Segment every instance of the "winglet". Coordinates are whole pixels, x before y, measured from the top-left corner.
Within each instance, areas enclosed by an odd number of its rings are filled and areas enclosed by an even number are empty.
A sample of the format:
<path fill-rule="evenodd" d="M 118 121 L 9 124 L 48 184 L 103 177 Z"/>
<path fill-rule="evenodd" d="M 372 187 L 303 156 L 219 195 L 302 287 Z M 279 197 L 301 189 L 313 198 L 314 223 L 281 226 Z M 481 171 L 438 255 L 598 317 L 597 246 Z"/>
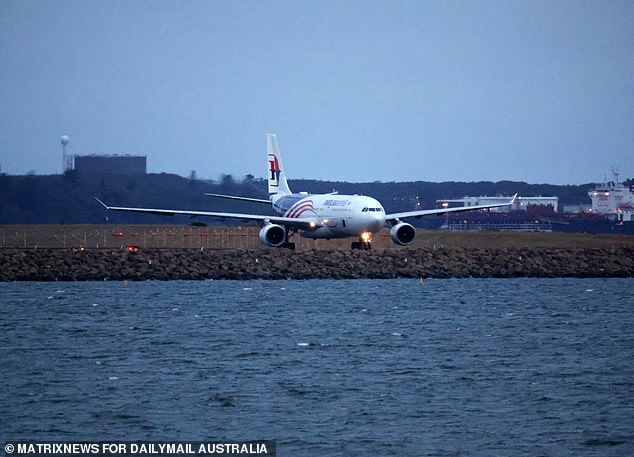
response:
<path fill-rule="evenodd" d="M 108 206 L 102 201 L 97 197 L 95 196 L 94 198 L 103 206 L 108 210 L 111 208 Z"/>
<path fill-rule="evenodd" d="M 516 193 L 512 198 L 509 204 L 509 205 L 513 205 L 513 204 L 515 201 L 518 195 L 518 193 Z"/>

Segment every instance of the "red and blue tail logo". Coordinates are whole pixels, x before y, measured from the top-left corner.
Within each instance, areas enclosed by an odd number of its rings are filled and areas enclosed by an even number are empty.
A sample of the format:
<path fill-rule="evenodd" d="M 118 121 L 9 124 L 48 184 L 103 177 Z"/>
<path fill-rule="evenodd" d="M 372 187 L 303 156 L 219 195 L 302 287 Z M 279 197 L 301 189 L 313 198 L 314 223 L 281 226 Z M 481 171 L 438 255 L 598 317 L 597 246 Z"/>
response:
<path fill-rule="evenodd" d="M 279 178 L 281 171 L 277 157 L 273 154 L 269 154 L 269 170 L 270 174 L 269 179 L 269 185 L 278 187 L 279 183 Z"/>
<path fill-rule="evenodd" d="M 273 134 L 267 134 L 267 145 L 268 177 L 268 191 L 272 194 L 282 194 L 284 195 L 291 194 L 286 178 L 282 161 L 277 142 L 276 136 Z"/>

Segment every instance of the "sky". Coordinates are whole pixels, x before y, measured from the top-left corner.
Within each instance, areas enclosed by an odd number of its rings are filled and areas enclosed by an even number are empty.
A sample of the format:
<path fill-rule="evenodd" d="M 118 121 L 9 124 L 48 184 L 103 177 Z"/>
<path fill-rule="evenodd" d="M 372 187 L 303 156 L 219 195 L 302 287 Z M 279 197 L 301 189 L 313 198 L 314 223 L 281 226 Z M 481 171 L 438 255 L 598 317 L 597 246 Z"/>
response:
<path fill-rule="evenodd" d="M 634 3 L 630 0 L 518 0 L 500 1 L 354 0 L 286 1 L 225 0 L 184 1 L 0 0 L 0 171 L 10 174 L 54 174 L 62 172 L 61 135 L 69 135 L 68 154 L 118 154 L 147 155 L 148 171 L 219 180 L 221 175 L 266 177 L 266 134 L 276 132 L 288 178 L 354 182 L 395 181 L 525 181 L 531 183 L 576 184 L 602 181 L 614 165 L 619 167 L 623 178 L 634 177 Z"/>

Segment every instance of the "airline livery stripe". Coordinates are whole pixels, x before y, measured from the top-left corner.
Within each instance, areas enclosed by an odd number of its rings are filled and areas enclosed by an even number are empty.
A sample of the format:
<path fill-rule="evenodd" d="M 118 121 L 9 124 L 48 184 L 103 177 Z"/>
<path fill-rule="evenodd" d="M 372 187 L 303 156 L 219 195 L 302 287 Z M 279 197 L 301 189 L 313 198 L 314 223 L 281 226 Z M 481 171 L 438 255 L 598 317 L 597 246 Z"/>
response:
<path fill-rule="evenodd" d="M 292 218 L 296 218 L 300 214 L 309 209 L 312 210 L 313 208 L 313 204 L 312 200 L 301 200 L 293 205 L 287 212 L 286 217 Z"/>
<path fill-rule="evenodd" d="M 299 207 L 303 205 L 313 203 L 309 200 L 301 200 L 292 205 L 286 213 L 287 217 L 292 217 L 292 215 Z"/>
<path fill-rule="evenodd" d="M 313 211 L 313 208 L 311 207 L 309 208 L 305 208 L 299 212 L 294 215 L 293 218 L 299 218 L 304 212 L 309 211 Z"/>
<path fill-rule="evenodd" d="M 312 209 L 313 207 L 312 203 L 306 203 L 302 205 L 301 205 L 296 208 L 295 209 L 289 217 L 293 218 L 296 217 L 299 212 L 302 212 L 307 209 Z"/>
<path fill-rule="evenodd" d="M 293 211 L 288 217 L 292 218 L 296 218 L 299 214 L 307 210 L 312 210 L 313 208 L 312 204 L 305 204 L 294 209 Z"/>

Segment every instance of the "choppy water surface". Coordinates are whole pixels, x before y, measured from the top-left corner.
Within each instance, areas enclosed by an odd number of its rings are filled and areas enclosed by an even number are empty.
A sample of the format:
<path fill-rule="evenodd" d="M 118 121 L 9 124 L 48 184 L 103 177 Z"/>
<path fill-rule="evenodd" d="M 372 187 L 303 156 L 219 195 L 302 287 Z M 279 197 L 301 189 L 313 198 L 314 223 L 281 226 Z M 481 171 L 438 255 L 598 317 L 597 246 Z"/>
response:
<path fill-rule="evenodd" d="M 634 279 L 462 279 L 432 280 L 276 281 L 133 282 L 43 283 L 0 283 L 0 350 L 3 378 L 0 396 L 0 439 L 85 440 L 157 440 L 276 439 L 279 456 L 446 455 L 634 455 Z"/>

